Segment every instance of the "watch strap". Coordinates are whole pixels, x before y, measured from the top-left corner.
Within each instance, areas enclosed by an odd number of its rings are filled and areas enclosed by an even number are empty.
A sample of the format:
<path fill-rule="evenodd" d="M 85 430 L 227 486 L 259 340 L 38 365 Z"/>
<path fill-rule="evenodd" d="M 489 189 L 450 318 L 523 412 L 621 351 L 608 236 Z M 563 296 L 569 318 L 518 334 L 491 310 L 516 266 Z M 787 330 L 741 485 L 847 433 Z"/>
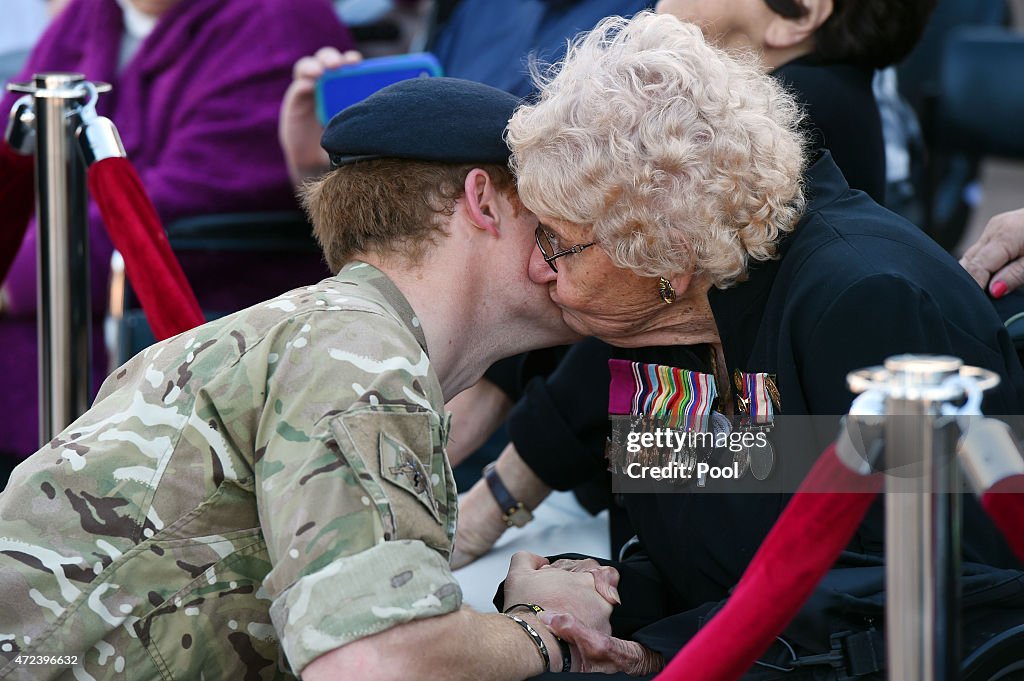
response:
<path fill-rule="evenodd" d="M 532 519 L 532 515 L 525 505 L 514 497 L 504 484 L 496 470 L 496 462 L 491 462 L 483 469 L 483 476 L 493 497 L 501 510 L 504 519 L 507 525 L 521 527 Z"/>

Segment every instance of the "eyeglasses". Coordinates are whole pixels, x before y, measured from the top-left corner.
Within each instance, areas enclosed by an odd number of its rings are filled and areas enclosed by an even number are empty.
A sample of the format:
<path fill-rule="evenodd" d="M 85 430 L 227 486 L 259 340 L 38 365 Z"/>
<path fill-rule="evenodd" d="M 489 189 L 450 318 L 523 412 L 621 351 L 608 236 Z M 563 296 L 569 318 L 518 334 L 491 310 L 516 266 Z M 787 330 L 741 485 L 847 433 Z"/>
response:
<path fill-rule="evenodd" d="M 557 237 L 547 232 L 543 226 L 538 226 L 536 230 L 536 242 L 545 262 L 550 266 L 553 272 L 557 273 L 558 271 L 554 263 L 555 260 L 564 256 L 572 254 L 577 254 L 589 247 L 595 245 L 596 241 L 584 244 L 576 244 L 567 249 L 562 250 L 558 250 Z"/>

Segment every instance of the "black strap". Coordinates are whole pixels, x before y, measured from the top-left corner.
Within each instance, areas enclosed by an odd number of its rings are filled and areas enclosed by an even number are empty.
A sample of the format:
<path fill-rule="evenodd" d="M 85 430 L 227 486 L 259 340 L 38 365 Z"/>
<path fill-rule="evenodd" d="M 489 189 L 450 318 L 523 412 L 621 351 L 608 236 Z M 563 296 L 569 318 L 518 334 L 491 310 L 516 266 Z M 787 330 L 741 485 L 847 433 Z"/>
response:
<path fill-rule="evenodd" d="M 852 677 L 858 677 L 882 671 L 885 667 L 885 655 L 884 640 L 878 630 L 869 630 L 848 635 L 841 639 L 840 644 L 844 654 L 847 674 Z"/>
<path fill-rule="evenodd" d="M 796 657 L 791 663 L 792 669 L 812 666 L 827 665 L 831 666 L 836 670 L 839 681 L 854 679 L 885 670 L 885 650 L 884 639 L 878 630 L 872 629 L 867 631 L 857 632 L 841 632 L 830 636 L 831 649 L 829 653 Z"/>
<path fill-rule="evenodd" d="M 511 514 L 519 506 L 519 502 L 505 486 L 497 472 L 495 463 L 491 462 L 483 470 L 484 477 L 489 488 L 495 500 L 501 509 L 503 514 Z"/>

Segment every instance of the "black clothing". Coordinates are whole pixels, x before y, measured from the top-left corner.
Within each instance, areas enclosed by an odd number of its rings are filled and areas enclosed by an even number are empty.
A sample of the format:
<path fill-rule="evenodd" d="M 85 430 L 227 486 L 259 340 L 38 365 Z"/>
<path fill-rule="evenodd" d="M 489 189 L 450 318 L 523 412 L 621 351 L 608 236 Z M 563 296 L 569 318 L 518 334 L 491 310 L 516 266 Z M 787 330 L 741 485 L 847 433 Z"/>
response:
<path fill-rule="evenodd" d="M 558 490 L 569 490 L 607 469 L 603 456 L 607 426 L 607 399 L 610 376 L 607 364 L 612 355 L 612 347 L 595 339 L 588 339 L 572 346 L 556 369 L 549 376 L 537 376 L 529 381 L 521 399 L 513 408 L 506 422 L 510 439 L 525 462 L 548 486 Z M 561 397 L 580 396 L 582 409 L 570 408 L 575 401 L 561 402 Z"/>
<path fill-rule="evenodd" d="M 994 414 L 1018 414 L 1024 401 L 1024 375 L 1008 336 L 989 299 L 960 265 L 912 224 L 850 189 L 829 155 L 824 153 L 806 170 L 808 209 L 792 234 L 780 243 L 778 260 L 751 266 L 749 279 L 730 289 L 712 289 L 708 295 L 730 369 L 775 373 L 786 413 L 845 414 L 851 400 L 844 378 L 850 369 L 879 363 L 888 355 L 910 352 L 952 354 L 972 365 L 990 368 L 1005 377 L 999 387 L 985 394 L 984 410 Z"/>
<path fill-rule="evenodd" d="M 1024 371 L 991 303 L 959 264 L 910 223 L 873 203 L 864 195 L 850 190 L 827 153 L 807 170 L 810 207 L 792 234 L 780 244 L 780 259 L 752 266 L 748 280 L 728 290 L 711 290 L 709 299 L 722 342 L 728 370 L 775 374 L 784 414 L 844 414 L 853 398 L 845 384 L 848 371 L 881 363 L 888 356 L 909 352 L 960 356 L 967 364 L 989 368 L 1004 377 L 1000 387 L 986 394 L 983 410 L 992 414 L 1019 414 L 1024 403 Z M 666 495 L 623 495 L 634 527 L 651 558 L 673 585 L 674 597 L 689 607 L 726 598 L 789 499 L 784 495 Z M 971 496 L 964 499 L 964 553 L 966 560 L 1001 567 L 1018 566 L 1008 547 Z M 882 505 L 877 502 L 849 546 L 856 553 L 880 555 L 884 544 Z"/>
<path fill-rule="evenodd" d="M 790 90 L 804 106 L 806 117 L 800 126 L 808 140 L 811 151 L 828 149 L 851 187 L 865 192 L 881 205 L 885 199 L 886 175 L 885 146 L 881 118 L 873 91 L 873 69 L 860 66 L 822 62 L 812 55 L 797 59 L 778 68 L 772 74 Z"/>

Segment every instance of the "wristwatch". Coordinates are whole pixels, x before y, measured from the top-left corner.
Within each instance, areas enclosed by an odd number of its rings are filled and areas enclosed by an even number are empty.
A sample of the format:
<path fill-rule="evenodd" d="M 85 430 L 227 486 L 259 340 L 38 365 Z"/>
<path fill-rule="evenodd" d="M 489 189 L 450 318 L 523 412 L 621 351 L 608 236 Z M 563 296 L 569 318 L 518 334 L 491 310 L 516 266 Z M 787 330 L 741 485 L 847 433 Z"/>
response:
<path fill-rule="evenodd" d="M 523 503 L 515 499 L 503 483 L 496 470 L 496 462 L 490 462 L 483 470 L 483 475 L 494 498 L 502 511 L 503 519 L 508 527 L 522 527 L 532 520 L 533 516 Z"/>

